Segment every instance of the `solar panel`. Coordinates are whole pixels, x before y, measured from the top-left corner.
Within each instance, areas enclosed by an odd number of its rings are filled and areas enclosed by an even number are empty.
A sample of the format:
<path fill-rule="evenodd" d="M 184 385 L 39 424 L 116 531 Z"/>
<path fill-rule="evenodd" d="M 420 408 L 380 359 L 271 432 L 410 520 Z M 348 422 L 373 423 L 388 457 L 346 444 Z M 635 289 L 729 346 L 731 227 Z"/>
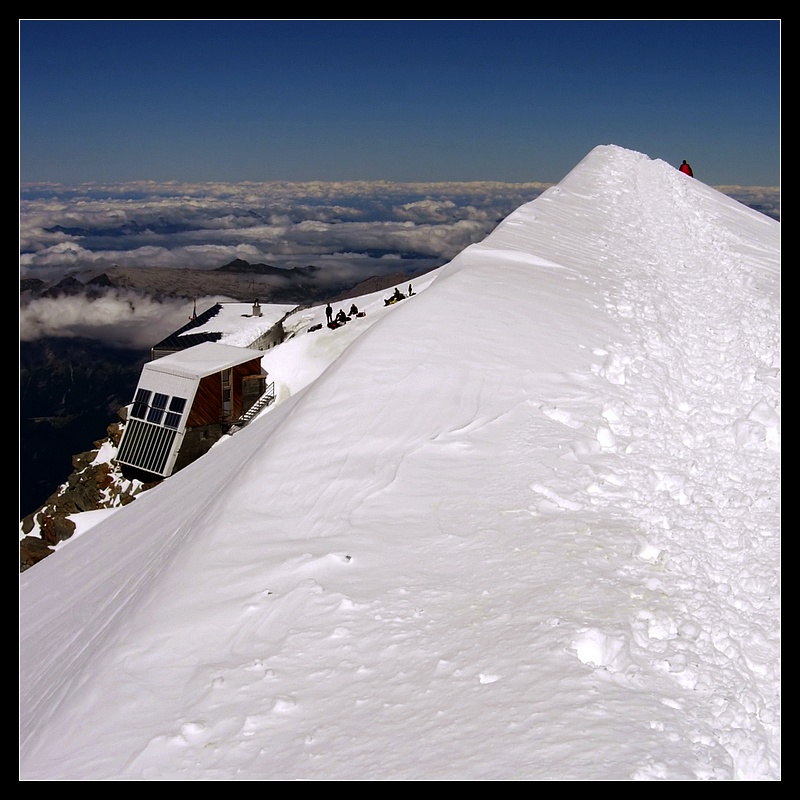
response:
<path fill-rule="evenodd" d="M 131 413 L 131 418 L 126 425 L 116 459 L 120 463 L 135 467 L 144 471 L 159 475 L 165 475 L 169 467 L 173 462 L 171 458 L 181 424 L 182 415 L 187 403 L 186 398 L 166 394 L 143 389 L 137 389 Z"/>
<path fill-rule="evenodd" d="M 120 444 L 117 457 L 117 461 L 157 475 L 164 475 L 177 434 L 177 430 L 135 419 L 130 419 L 127 424 L 124 435 Z"/>
<path fill-rule="evenodd" d="M 134 418 L 144 419 L 146 416 L 151 394 L 150 390 L 138 389 L 134 400 L 131 413 Z"/>

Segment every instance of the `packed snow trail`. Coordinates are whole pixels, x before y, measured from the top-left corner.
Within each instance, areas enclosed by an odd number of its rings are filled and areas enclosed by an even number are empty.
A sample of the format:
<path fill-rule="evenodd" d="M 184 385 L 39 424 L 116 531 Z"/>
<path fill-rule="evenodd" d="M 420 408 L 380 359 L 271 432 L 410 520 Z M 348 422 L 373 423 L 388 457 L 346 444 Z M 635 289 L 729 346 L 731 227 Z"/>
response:
<path fill-rule="evenodd" d="M 609 342 L 597 371 L 612 385 L 626 385 L 625 397 L 615 401 L 613 391 L 604 402 L 596 433 L 601 452 L 621 457 L 603 460 L 585 491 L 566 498 L 576 509 L 587 503 L 639 521 L 646 540 L 640 555 L 657 566 L 647 588 L 661 598 L 655 606 L 643 604 L 632 624 L 633 648 L 644 659 L 696 693 L 701 710 L 684 709 L 697 718 L 697 740 L 718 740 L 732 756 L 732 777 L 752 780 L 779 772 L 780 738 L 780 641 L 766 635 L 780 618 L 780 589 L 775 566 L 780 563 L 780 538 L 775 534 L 780 492 L 780 382 L 779 306 L 776 298 L 752 290 L 765 278 L 739 256 L 748 246 L 748 238 L 718 224 L 719 197 L 707 211 L 687 178 L 646 160 L 633 173 L 623 159 L 619 171 L 603 173 L 602 201 L 613 207 L 614 232 L 637 244 L 624 261 L 609 259 L 602 280 L 616 289 L 603 291 L 607 308 L 628 335 L 624 343 Z M 726 210 L 745 231 L 764 223 L 732 203 Z M 553 191 L 569 193 L 569 178 Z"/>

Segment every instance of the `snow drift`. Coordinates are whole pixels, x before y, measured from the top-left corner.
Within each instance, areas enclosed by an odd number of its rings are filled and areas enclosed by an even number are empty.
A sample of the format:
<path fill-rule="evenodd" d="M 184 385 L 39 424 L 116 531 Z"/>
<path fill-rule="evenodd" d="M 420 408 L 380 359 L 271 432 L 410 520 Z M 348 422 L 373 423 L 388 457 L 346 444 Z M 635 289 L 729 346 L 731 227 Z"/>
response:
<path fill-rule="evenodd" d="M 780 225 L 657 160 L 613 146 L 596 147 L 562 182 L 510 215 L 486 240 L 463 251 L 408 299 L 390 308 L 369 297 L 368 326 L 303 333 L 265 355 L 264 366 L 285 390 L 281 401 L 202 458 L 20 576 L 20 772 L 23 779 L 381 780 L 452 779 L 780 779 Z M 308 313 L 308 324 L 325 319 L 322 307 Z"/>

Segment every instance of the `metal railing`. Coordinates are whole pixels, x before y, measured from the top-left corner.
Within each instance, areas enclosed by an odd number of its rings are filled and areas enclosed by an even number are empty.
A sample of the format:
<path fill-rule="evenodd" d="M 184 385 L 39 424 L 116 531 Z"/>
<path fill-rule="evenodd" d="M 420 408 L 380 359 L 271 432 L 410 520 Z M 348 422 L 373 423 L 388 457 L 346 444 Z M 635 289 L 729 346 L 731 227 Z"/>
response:
<path fill-rule="evenodd" d="M 243 427 L 249 423 L 263 408 L 271 404 L 275 399 L 275 384 L 272 382 L 266 386 L 265 390 L 248 411 L 244 414 L 234 423 L 234 427 L 238 429 Z"/>

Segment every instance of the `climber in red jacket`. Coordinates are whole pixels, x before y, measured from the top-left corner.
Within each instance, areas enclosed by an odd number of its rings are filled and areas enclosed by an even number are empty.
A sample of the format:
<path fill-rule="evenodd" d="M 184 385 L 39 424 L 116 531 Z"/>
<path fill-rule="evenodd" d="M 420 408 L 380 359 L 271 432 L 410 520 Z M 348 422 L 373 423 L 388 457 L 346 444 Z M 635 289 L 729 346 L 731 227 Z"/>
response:
<path fill-rule="evenodd" d="M 693 178 L 693 172 L 691 166 L 684 159 L 682 163 L 678 169 L 683 173 Z"/>

